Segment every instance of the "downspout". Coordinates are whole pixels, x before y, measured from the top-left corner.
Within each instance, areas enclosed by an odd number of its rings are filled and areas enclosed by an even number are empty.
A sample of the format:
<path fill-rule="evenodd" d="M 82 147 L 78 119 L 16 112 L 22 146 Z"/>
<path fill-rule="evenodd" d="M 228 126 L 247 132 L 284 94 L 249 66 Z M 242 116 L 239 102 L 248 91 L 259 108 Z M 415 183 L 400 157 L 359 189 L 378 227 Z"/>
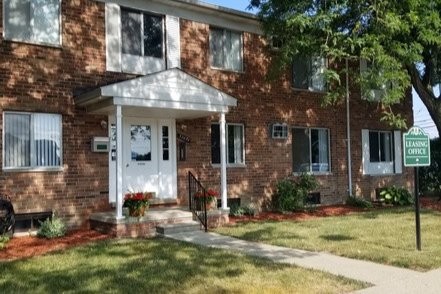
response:
<path fill-rule="evenodd" d="M 346 137 L 347 145 L 347 155 L 348 177 L 348 195 L 353 197 L 352 192 L 353 194 L 352 187 L 352 170 L 351 149 L 351 143 L 350 130 L 351 132 L 350 125 L 350 113 L 349 94 L 350 96 L 349 89 L 349 74 L 348 59 L 347 57 L 345 61 L 346 65 L 346 108 L 347 130 L 347 139 Z"/>

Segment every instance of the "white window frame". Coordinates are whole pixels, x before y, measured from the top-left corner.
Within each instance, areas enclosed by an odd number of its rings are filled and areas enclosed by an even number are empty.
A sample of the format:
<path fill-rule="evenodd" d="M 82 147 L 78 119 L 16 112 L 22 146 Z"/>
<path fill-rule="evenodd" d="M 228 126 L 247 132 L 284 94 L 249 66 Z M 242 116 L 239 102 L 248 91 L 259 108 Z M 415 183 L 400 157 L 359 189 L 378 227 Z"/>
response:
<path fill-rule="evenodd" d="M 61 48 L 63 44 L 62 43 L 63 28 L 62 21 L 62 0 L 58 0 L 59 2 L 59 12 L 58 14 L 59 30 L 58 44 L 43 42 L 39 42 L 41 41 L 31 39 L 27 40 L 28 39 L 14 38 L 7 38 L 6 35 L 6 10 L 5 12 L 6 1 L 12 1 L 10 0 L 4 0 L 3 2 L 2 23 L 3 30 L 2 35 L 4 40 L 6 40 L 14 42 L 18 42 L 27 44 L 40 45 L 50 47 Z M 32 22 L 32 16 L 30 20 L 30 26 Z M 32 3 L 31 1 L 31 5 L 32 7 Z"/>
<path fill-rule="evenodd" d="M 362 129 L 362 159 L 363 175 L 380 176 L 385 175 L 402 174 L 402 149 L 401 132 L 396 130 L 386 130 L 366 129 Z M 369 134 L 370 132 L 387 133 L 391 133 L 392 143 L 391 149 L 393 153 L 392 156 L 393 161 L 381 162 L 370 162 L 370 149 Z"/>
<path fill-rule="evenodd" d="M 329 128 L 317 127 L 305 127 L 295 126 L 291 128 L 291 130 L 296 129 L 308 130 L 309 144 L 309 169 L 308 173 L 316 175 L 327 175 L 332 173 L 331 156 L 331 145 L 330 134 L 330 130 Z M 312 150 L 311 145 L 312 147 L 311 138 L 311 130 L 326 130 L 327 132 L 328 148 L 328 171 L 313 171 L 312 168 Z M 302 173 L 302 172 L 293 171 L 293 175 L 298 175 Z M 295 144 L 294 140 L 292 137 L 293 141 L 292 144 Z M 292 157 L 292 164 L 294 163 Z"/>
<path fill-rule="evenodd" d="M 279 123 L 276 123 L 272 125 L 271 131 L 271 135 L 273 139 L 287 139 L 288 137 L 288 125 L 284 123 L 283 124 Z M 281 135 L 274 135 L 281 131 Z M 276 130 L 276 128 L 281 128 L 281 130 Z"/>
<path fill-rule="evenodd" d="M 29 112 L 9 111 L 4 111 L 2 117 L 2 143 L 2 168 L 4 172 L 25 171 L 33 172 L 44 171 L 63 171 L 63 128 L 62 115 L 54 113 Z M 60 118 L 60 166 L 32 166 L 33 162 L 32 158 L 36 155 L 33 155 L 33 141 L 34 135 L 33 131 L 30 132 L 30 136 L 31 148 L 30 147 L 31 165 L 28 167 L 5 167 L 5 130 L 5 114 L 13 114 L 30 115 L 30 129 L 33 130 L 34 118 L 34 114 L 39 114 L 58 115 Z"/>
<path fill-rule="evenodd" d="M 227 164 L 226 162 L 227 167 L 245 167 L 246 165 L 245 152 L 245 129 L 244 124 L 238 123 L 226 123 L 225 134 L 226 138 L 225 139 L 226 147 L 225 145 L 226 151 L 226 158 Z M 242 154 L 243 162 L 241 163 L 229 163 L 228 160 L 229 156 L 228 145 L 228 126 L 240 126 L 242 129 L 242 144 L 243 142 Z M 215 163 L 211 162 L 212 166 L 219 167 L 222 165 L 219 163 Z M 213 123 L 210 125 L 217 125 L 220 127 L 220 123 Z"/>
<path fill-rule="evenodd" d="M 322 66 L 320 69 L 323 81 L 323 87 L 322 89 L 318 89 L 314 88 L 312 84 L 311 79 L 313 75 L 309 72 L 308 79 L 308 88 L 297 88 L 294 82 L 295 77 L 294 66 L 294 61 L 291 68 L 292 72 L 292 88 L 295 90 L 302 91 L 306 91 L 318 93 L 324 93 L 327 91 L 327 87 L 324 75 L 324 71 L 328 68 L 328 59 L 325 57 L 321 56 L 317 56 L 311 55 L 313 56 L 306 57 L 310 63 L 312 63 L 314 58 L 315 59 L 323 59 Z"/>
<path fill-rule="evenodd" d="M 213 69 L 227 71 L 242 73 L 244 72 L 244 63 L 243 59 L 244 53 L 243 32 L 225 28 L 213 26 L 209 28 L 209 47 L 208 54 L 210 67 Z M 226 36 L 226 32 L 229 31 L 236 33 L 240 35 L 240 68 L 241 69 L 237 70 L 230 68 L 226 68 L 225 65 L 222 67 L 217 67 L 213 65 L 212 64 L 211 40 L 211 39 L 211 29 L 215 29 L 222 30 L 223 34 L 222 35 L 222 47 L 223 55 L 225 55 L 225 51 L 224 53 L 225 48 Z"/>

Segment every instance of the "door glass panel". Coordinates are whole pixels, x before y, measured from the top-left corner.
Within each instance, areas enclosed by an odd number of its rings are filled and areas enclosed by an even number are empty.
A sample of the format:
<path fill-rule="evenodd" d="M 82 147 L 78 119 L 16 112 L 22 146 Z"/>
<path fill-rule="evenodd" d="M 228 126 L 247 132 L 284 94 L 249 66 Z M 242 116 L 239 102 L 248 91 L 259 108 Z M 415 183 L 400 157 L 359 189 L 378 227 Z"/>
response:
<path fill-rule="evenodd" d="M 162 137 L 163 159 L 165 161 L 169 160 L 169 133 L 168 126 L 162 126 Z"/>
<path fill-rule="evenodd" d="M 147 125 L 131 125 L 130 129 L 131 137 L 131 161 L 151 161 L 151 127 Z"/>

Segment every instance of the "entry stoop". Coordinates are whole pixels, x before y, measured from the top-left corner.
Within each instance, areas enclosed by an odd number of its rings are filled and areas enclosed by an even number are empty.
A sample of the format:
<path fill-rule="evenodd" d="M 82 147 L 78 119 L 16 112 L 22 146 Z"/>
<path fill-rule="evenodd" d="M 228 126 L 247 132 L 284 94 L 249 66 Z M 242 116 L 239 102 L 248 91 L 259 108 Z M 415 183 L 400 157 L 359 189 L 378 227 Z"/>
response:
<path fill-rule="evenodd" d="M 202 229 L 202 225 L 199 222 L 195 221 L 184 221 L 186 222 L 182 222 L 173 224 L 161 224 L 156 227 L 156 230 L 157 234 L 164 235 L 179 233 L 186 232 L 191 232 L 198 231 Z"/>

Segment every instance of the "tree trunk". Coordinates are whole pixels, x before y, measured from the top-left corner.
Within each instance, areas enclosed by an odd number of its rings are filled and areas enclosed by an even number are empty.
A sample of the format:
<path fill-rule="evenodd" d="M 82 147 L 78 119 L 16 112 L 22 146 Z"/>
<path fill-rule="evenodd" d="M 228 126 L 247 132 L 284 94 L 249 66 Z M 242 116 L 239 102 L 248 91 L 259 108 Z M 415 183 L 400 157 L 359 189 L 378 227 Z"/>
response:
<path fill-rule="evenodd" d="M 417 70 L 414 66 L 408 66 L 407 69 L 410 75 L 412 84 L 415 90 L 420 97 L 422 101 L 426 107 L 431 117 L 434 122 L 440 136 L 441 134 L 441 104 L 439 100 L 434 94 L 434 93 L 424 86 Z"/>

